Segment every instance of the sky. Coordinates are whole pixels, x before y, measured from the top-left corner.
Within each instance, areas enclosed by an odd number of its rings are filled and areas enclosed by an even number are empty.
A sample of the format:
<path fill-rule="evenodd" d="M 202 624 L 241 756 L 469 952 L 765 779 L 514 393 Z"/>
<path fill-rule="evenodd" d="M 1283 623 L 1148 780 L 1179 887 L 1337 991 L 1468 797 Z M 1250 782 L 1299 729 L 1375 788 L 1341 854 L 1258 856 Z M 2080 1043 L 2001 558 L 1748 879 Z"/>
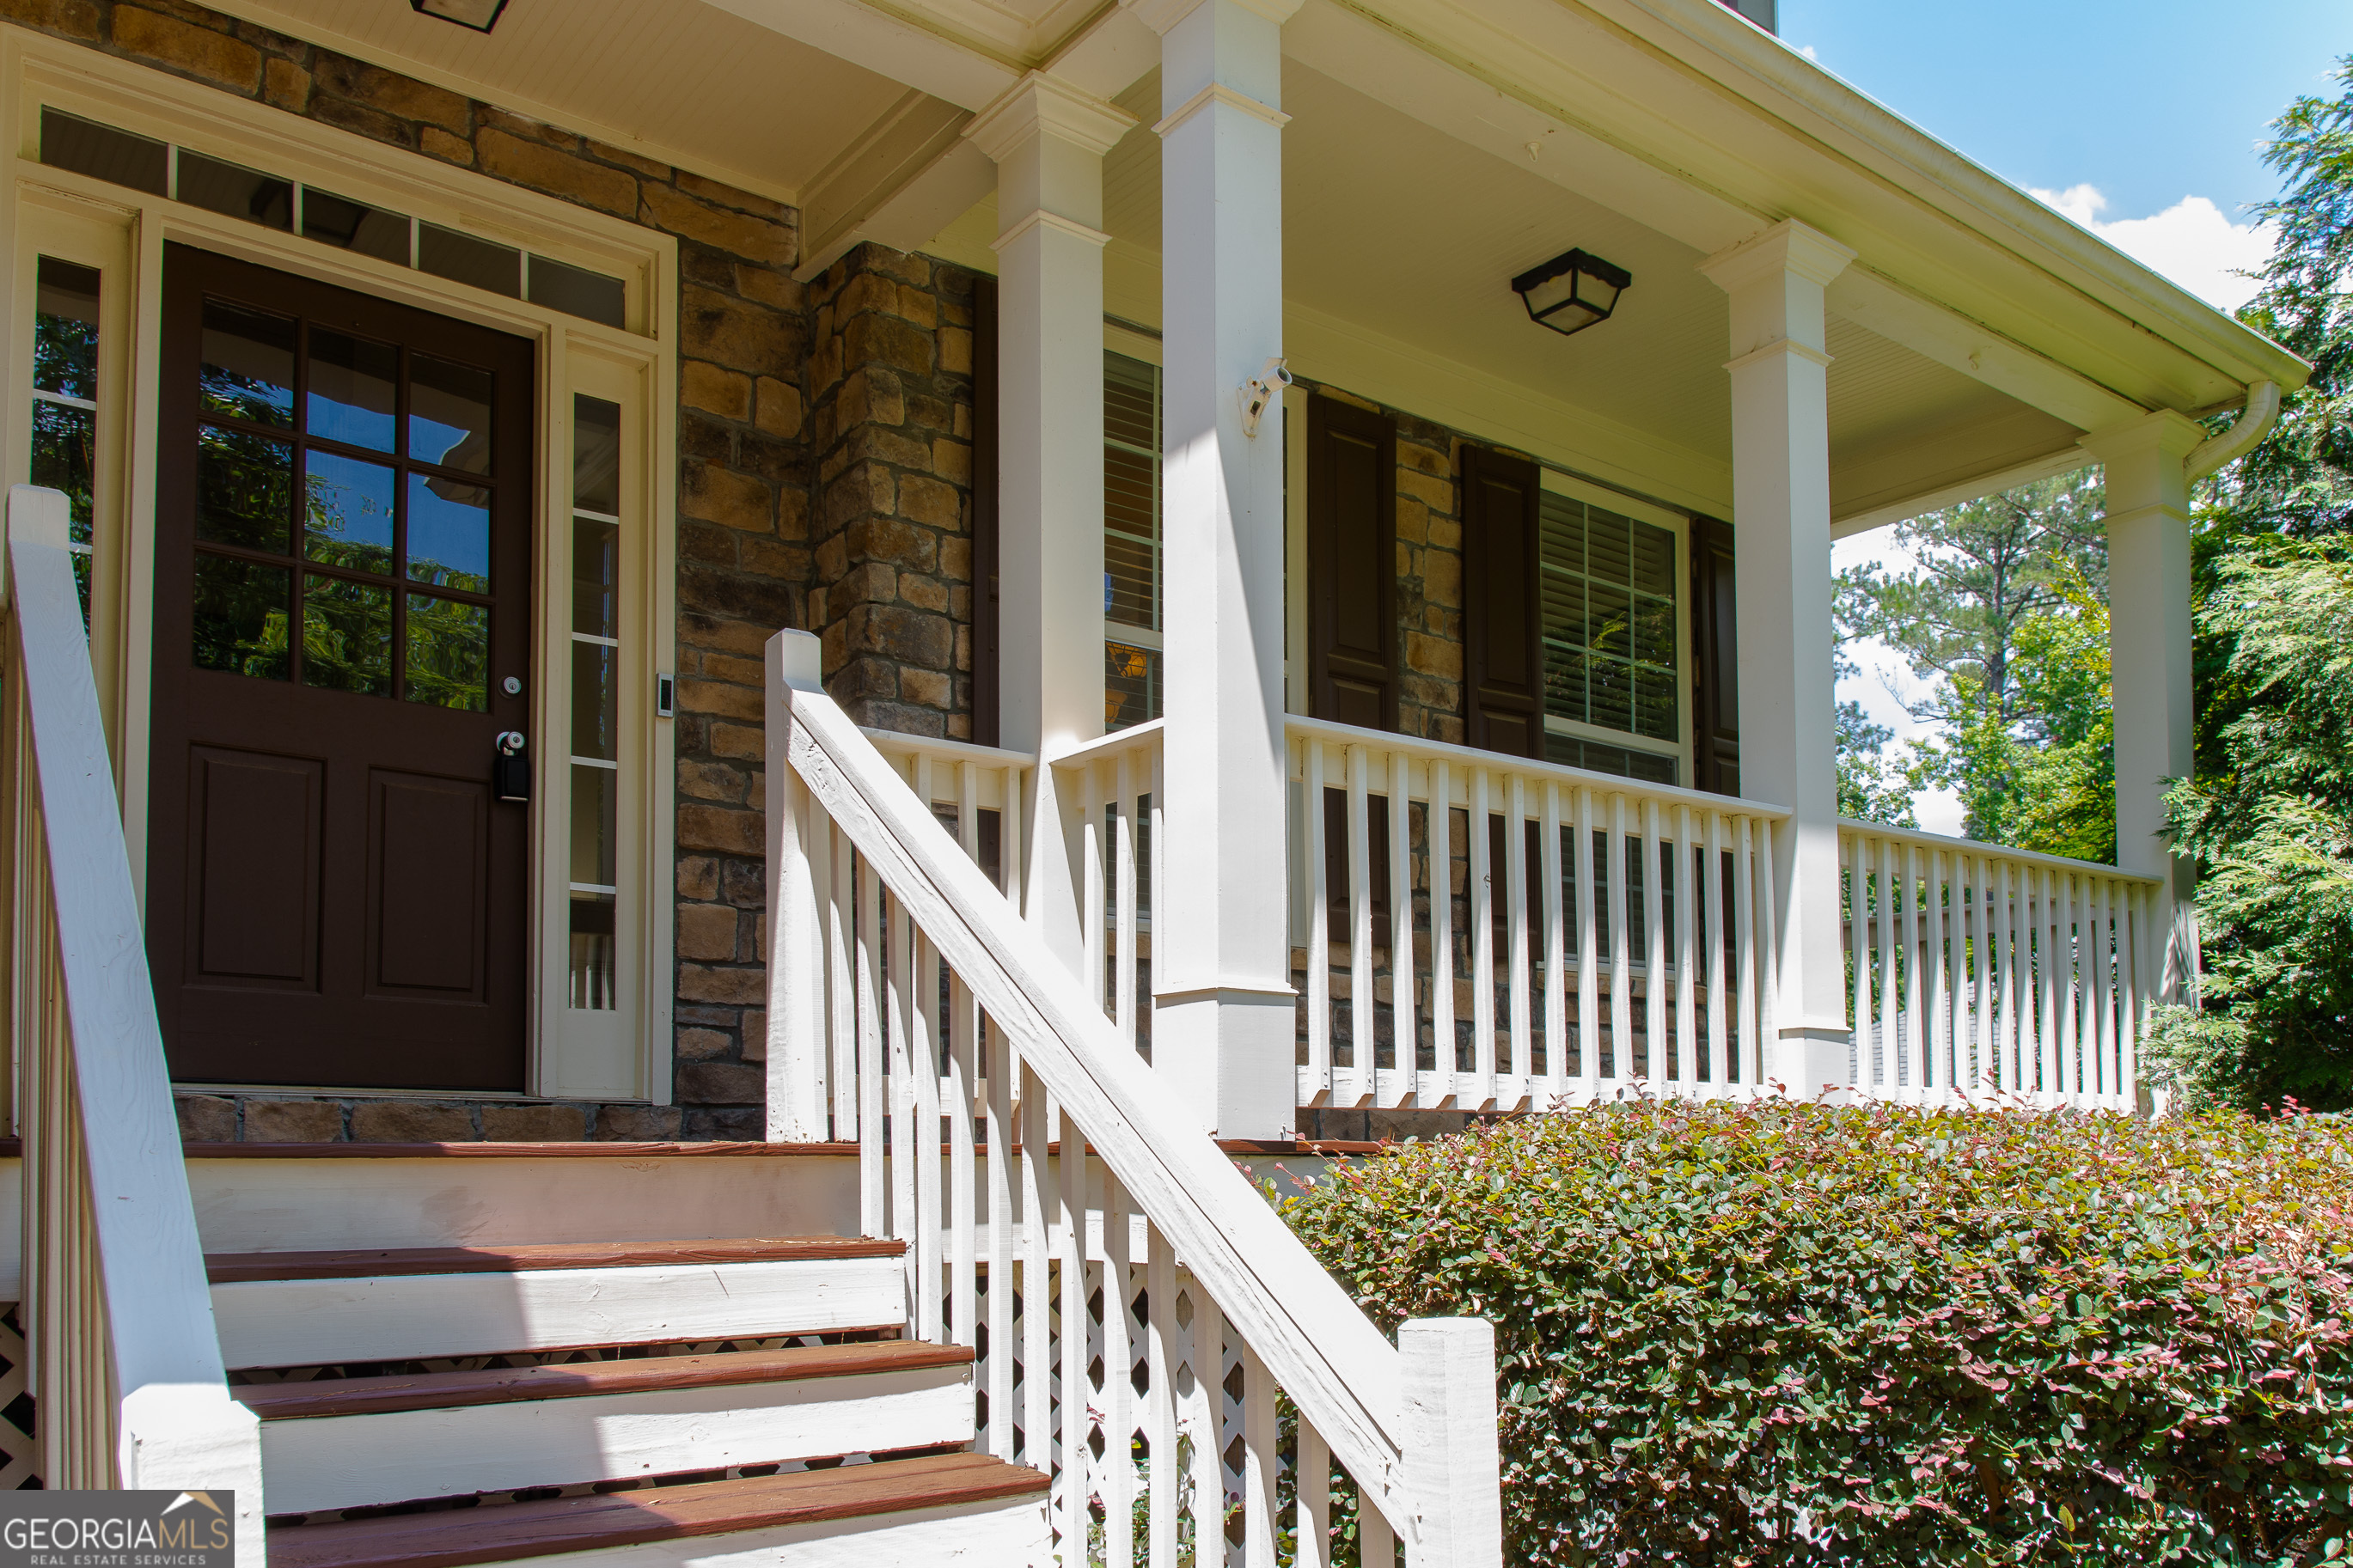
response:
<path fill-rule="evenodd" d="M 2353 52 L 2353 0 L 2263 0 L 2238 8 L 2167 0 L 1978 0 L 1965 6 L 1885 0 L 1780 0 L 1780 37 L 1833 73 L 2012 184 L 2027 189 L 2137 259 L 2225 310 L 2242 302 L 2253 286 L 2233 272 L 2260 263 L 2269 241 L 2248 210 L 2279 191 L 2257 151 L 2269 123 L 2295 96 L 2327 92 L 2333 61 Z M 1839 689 L 1903 739 L 1924 733 L 1901 706 L 1912 682 L 1888 649 L 1869 644 L 1850 649 L 1865 668 Z M 1900 569 L 1887 530 L 1840 542 L 1833 558 L 1841 568 L 1872 559 Z M 1959 805 L 1947 794 L 1917 801 L 1922 827 L 1957 833 Z"/>

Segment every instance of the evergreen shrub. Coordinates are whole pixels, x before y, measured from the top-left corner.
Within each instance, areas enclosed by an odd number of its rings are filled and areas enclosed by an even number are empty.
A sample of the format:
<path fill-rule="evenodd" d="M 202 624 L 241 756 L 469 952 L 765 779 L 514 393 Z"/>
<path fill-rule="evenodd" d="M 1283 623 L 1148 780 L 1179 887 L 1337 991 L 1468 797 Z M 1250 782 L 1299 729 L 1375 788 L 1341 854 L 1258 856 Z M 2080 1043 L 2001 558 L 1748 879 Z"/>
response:
<path fill-rule="evenodd" d="M 1344 1168 L 1282 1203 L 1296 1232 L 1386 1329 L 1410 1316 L 1482 1314 L 1496 1323 L 1507 1561 L 1525 1564 L 1753 1564 L 2304 1563 L 2352 1556 L 2353 1405 L 2353 1123 L 2302 1114 L 2262 1121 L 2221 1111 L 2149 1121 L 2108 1115 L 1763 1102 L 1633 1103 L 1525 1117 Z"/>

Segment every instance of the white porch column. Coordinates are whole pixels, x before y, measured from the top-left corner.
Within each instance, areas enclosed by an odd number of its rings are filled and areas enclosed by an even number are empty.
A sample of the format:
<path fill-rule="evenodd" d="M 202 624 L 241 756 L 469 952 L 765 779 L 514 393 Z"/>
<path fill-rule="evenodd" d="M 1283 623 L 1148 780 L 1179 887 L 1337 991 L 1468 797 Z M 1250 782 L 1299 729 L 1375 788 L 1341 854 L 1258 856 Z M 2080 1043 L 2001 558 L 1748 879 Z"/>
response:
<path fill-rule="evenodd" d="M 1809 1095 L 1848 1081 L 1850 1039 L 1841 942 L 1836 786 L 1824 289 L 1856 253 L 1802 224 L 1787 221 L 1702 263 L 1702 269 L 1730 295 L 1732 405 L 1742 794 L 1792 809 L 1794 817 L 1775 835 L 1776 931 L 1780 973 L 1772 1021 L 1779 1036 L 1771 1070 L 1794 1093 Z"/>
<path fill-rule="evenodd" d="M 1162 37 L 1163 323 L 1165 353 L 1165 887 L 1154 889 L 1155 1059 L 1213 1131 L 1234 1139 L 1286 1136 L 1295 1126 L 1294 992 L 1289 981 L 1282 677 L 1284 426 L 1281 397 L 1271 399 L 1252 437 L 1244 434 L 1241 390 L 1282 347 L 1280 27 L 1301 0 L 1142 0 L 1137 14 Z"/>
<path fill-rule="evenodd" d="M 2162 838 L 2164 780 L 2191 776 L 2194 760 L 2188 484 L 2183 459 L 2206 436 L 2202 428 L 2179 413 L 2165 410 L 2084 437 L 2081 444 L 2104 463 L 2107 517 L 2118 867 L 2161 879 L 2166 886 L 2157 928 L 2166 933 L 2159 995 L 2166 1001 L 2187 1001 L 2195 975 L 2194 867 L 2170 853 Z"/>
<path fill-rule="evenodd" d="M 1001 744 L 1047 756 L 1103 734 L 1103 422 L 1102 157 L 1134 121 L 1124 110 L 1041 73 L 1032 72 L 971 122 L 964 133 L 997 163 L 998 174 L 998 406 Z M 1039 767 L 1028 840 L 1027 916 L 1076 967 L 1083 952 L 1074 803 L 1057 800 L 1051 768 Z"/>

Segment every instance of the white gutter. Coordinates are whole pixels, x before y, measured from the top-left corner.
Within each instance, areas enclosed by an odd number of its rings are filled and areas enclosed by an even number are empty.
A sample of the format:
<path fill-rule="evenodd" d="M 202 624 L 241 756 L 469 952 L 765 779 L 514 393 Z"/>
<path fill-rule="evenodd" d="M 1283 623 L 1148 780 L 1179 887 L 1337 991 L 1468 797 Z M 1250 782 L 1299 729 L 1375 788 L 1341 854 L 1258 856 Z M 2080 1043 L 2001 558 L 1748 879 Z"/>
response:
<path fill-rule="evenodd" d="M 2185 459 L 2186 479 L 2194 481 L 2212 473 L 2251 450 L 2272 429 L 2281 407 L 2281 390 L 2275 382 L 2265 380 L 2251 386 L 2243 412 L 2229 429 L 2209 438 L 2189 452 Z"/>

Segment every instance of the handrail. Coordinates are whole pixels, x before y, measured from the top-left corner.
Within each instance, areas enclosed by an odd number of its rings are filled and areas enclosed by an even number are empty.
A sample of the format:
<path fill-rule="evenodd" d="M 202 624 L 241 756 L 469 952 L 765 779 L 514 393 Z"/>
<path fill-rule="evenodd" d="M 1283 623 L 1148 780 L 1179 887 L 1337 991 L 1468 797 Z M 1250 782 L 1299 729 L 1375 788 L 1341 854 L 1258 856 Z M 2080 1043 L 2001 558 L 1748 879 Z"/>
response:
<path fill-rule="evenodd" d="M 47 1488 L 235 1490 L 237 1551 L 249 1563 L 263 1561 L 262 1493 L 258 1420 L 228 1394 L 175 1117 L 120 810 L 67 541 L 68 499 L 57 490 L 19 485 L 8 492 L 5 655 L 12 664 L 7 781 L 12 790 L 9 1025 L 26 1097 L 19 1110 L 26 1182 L 26 1327 Z"/>
<path fill-rule="evenodd" d="M 787 792 L 771 805 L 779 898 L 774 940 L 778 989 L 806 998 L 800 1009 L 815 1026 L 824 933 L 797 820 L 822 814 L 896 900 L 889 999 L 904 994 L 923 1020 L 929 1017 L 928 984 L 898 980 L 903 942 L 938 955 L 1037 1082 L 1176 1254 L 1386 1518 L 1410 1541 L 1451 1510 L 1411 1494 L 1408 1468 L 1418 1448 L 1427 1452 L 1428 1373 L 1391 1346 L 1118 1035 L 1064 962 L 1058 959 L 821 689 L 814 649 L 786 631 L 770 643 L 771 742 L 786 765 L 818 813 Z M 1126 1226 L 1106 1219 L 1105 1240 L 1124 1258 Z M 992 1058 L 990 1094 L 1001 1094 L 1009 1064 Z M 919 1099 L 898 1109 L 920 1121 L 940 1113 Z M 918 1067 L 909 1092 L 923 1097 L 934 1073 Z M 1009 1256 L 992 1239 L 992 1260 Z"/>
<path fill-rule="evenodd" d="M 2108 863 L 2094 862 L 1978 840 L 1841 816 L 1837 823 L 1840 833 L 1875 837 L 1942 852 L 1996 858 L 2006 860 L 2149 887 L 2163 886 L 2162 879 L 2128 871 Z"/>

